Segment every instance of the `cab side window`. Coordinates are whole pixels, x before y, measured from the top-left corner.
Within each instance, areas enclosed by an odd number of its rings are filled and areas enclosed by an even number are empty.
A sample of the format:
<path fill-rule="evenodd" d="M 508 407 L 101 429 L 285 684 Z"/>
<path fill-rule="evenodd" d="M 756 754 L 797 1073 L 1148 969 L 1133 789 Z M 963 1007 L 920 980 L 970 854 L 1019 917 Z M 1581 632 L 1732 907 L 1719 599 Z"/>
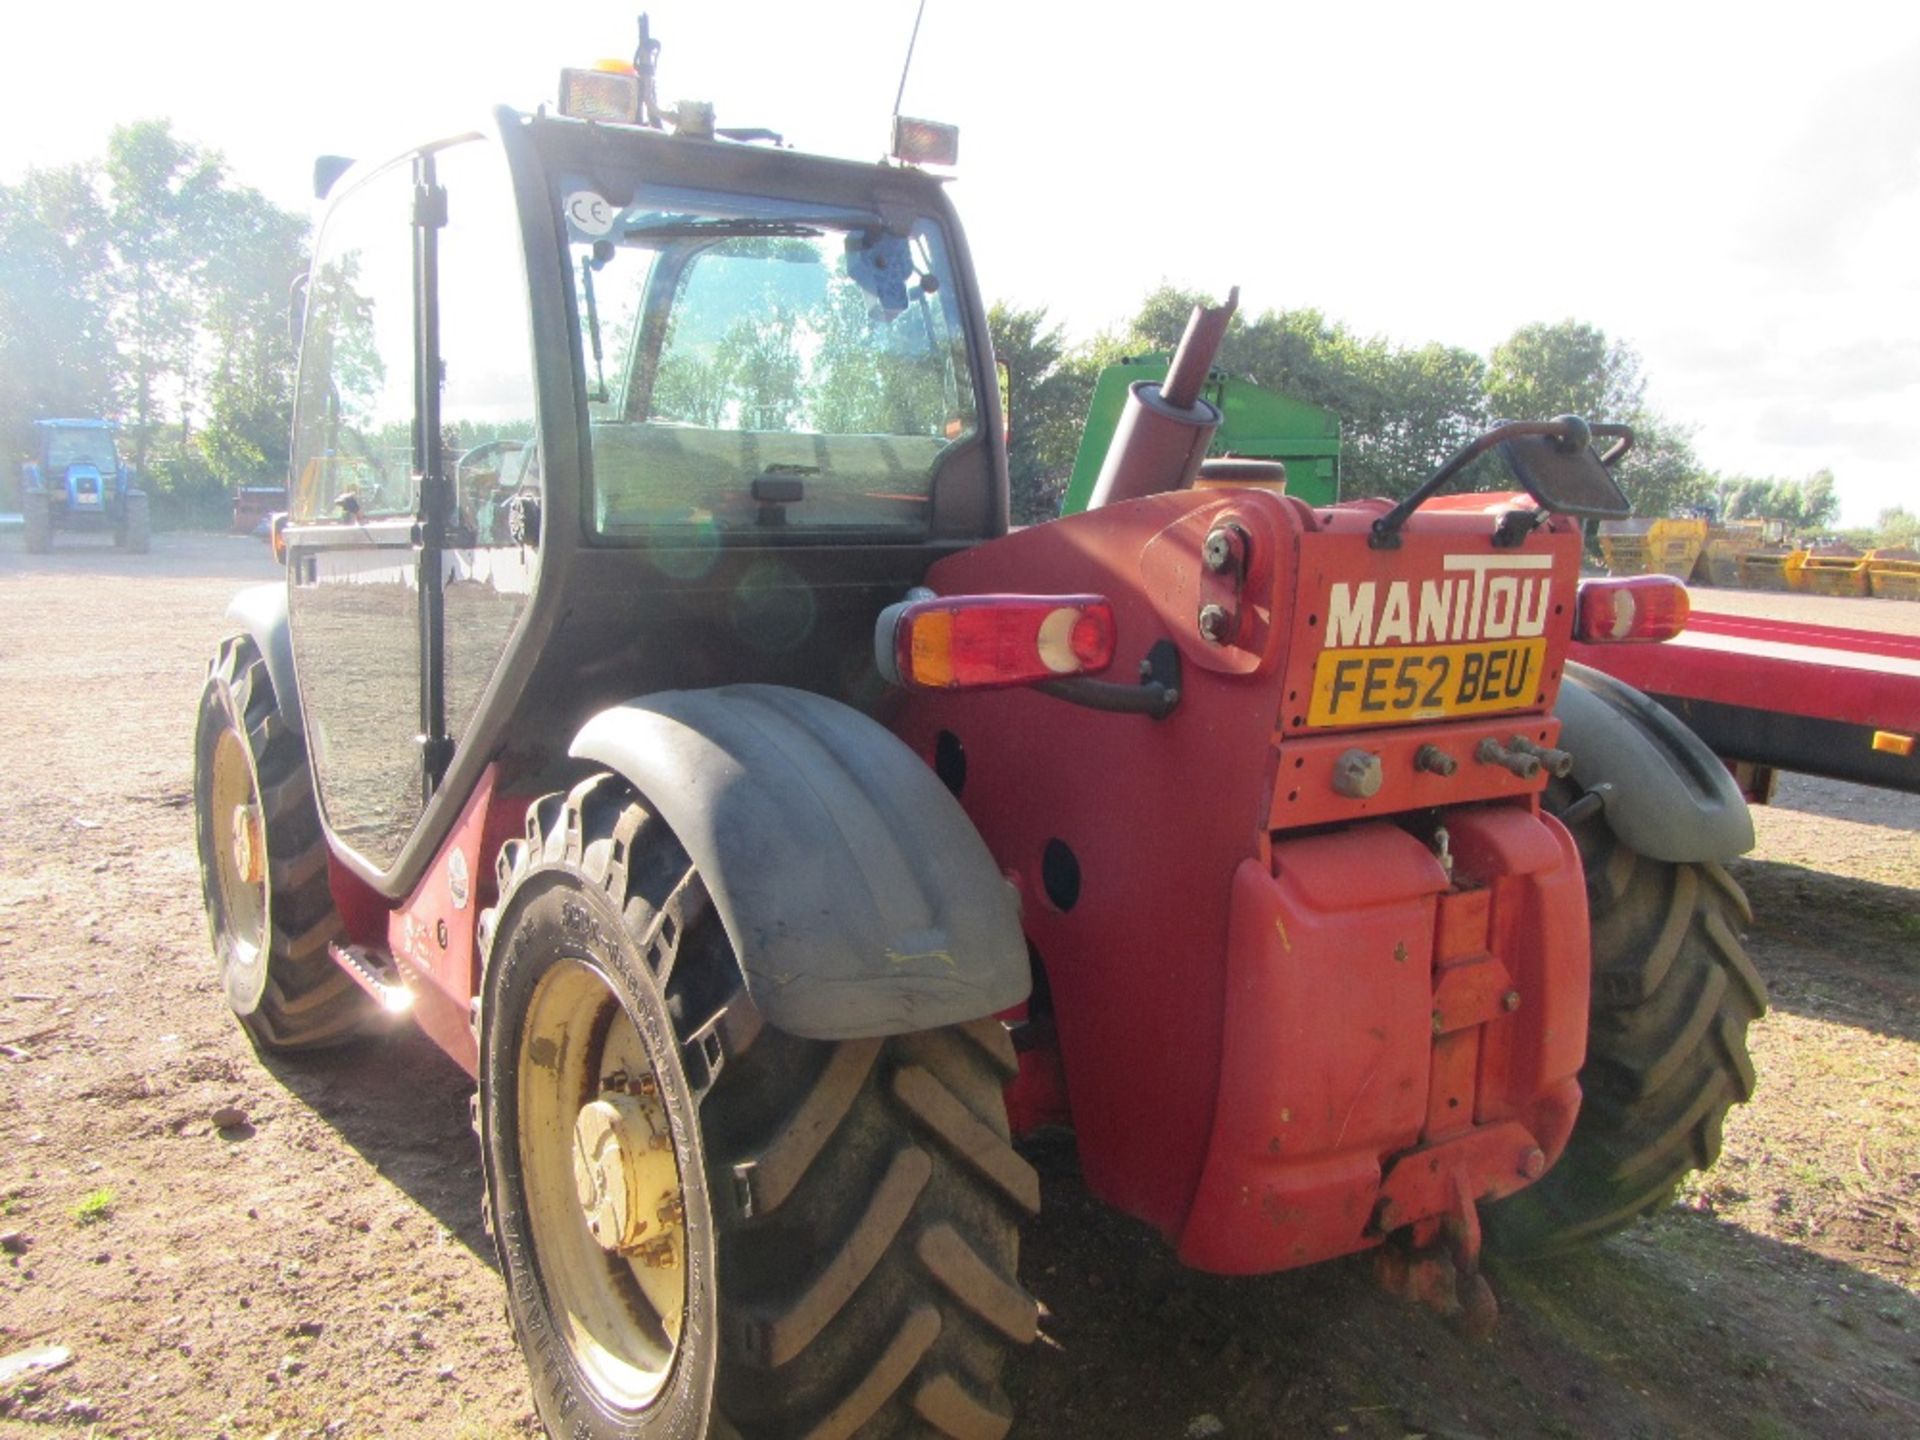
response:
<path fill-rule="evenodd" d="M 495 143 L 475 138 L 436 152 L 437 180 L 447 194 L 447 219 L 439 241 L 442 462 L 454 492 L 454 515 L 443 572 L 446 721 L 456 742 L 464 736 L 531 594 L 536 566 L 542 475 L 535 426 L 535 387 L 522 234 L 505 160 Z"/>
<path fill-rule="evenodd" d="M 413 289 L 409 246 L 412 182 L 410 167 L 403 161 L 374 174 L 338 201 L 324 226 L 309 282 L 297 396 L 289 507 L 294 523 L 343 522 L 411 515 L 415 509 L 412 475 L 413 369 Z"/>

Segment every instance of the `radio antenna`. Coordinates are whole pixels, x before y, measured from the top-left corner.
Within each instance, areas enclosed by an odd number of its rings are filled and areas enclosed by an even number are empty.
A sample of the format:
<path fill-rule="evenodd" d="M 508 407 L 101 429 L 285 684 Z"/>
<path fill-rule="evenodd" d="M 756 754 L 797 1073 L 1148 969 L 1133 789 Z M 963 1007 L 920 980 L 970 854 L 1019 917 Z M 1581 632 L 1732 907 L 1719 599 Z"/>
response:
<path fill-rule="evenodd" d="M 911 65 L 918 33 L 926 5 L 926 0 L 920 0 L 904 63 L 893 112 L 894 119 L 898 120 L 904 95 L 904 91 Z"/>

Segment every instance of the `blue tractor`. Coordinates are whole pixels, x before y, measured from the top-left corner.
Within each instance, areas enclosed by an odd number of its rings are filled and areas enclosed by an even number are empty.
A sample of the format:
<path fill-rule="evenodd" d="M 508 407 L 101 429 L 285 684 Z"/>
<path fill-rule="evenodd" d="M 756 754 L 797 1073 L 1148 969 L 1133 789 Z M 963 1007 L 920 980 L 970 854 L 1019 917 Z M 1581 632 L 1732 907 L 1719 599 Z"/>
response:
<path fill-rule="evenodd" d="M 36 456 L 22 466 L 21 499 L 26 549 L 30 553 L 47 553 L 55 529 L 111 532 L 116 546 L 134 553 L 147 553 L 151 539 L 147 492 L 135 486 L 133 469 L 119 460 L 115 441 L 116 423 L 94 419 L 49 419 L 36 422 Z"/>

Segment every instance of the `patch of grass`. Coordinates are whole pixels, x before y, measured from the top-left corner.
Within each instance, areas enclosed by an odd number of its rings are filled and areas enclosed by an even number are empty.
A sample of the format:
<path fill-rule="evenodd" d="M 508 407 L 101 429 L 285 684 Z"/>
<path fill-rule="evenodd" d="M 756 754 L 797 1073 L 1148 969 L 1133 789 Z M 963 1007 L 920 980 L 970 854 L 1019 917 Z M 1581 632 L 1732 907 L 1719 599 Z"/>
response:
<path fill-rule="evenodd" d="M 1789 1176 L 1798 1186 L 1815 1191 L 1839 1188 L 1842 1183 L 1839 1177 L 1832 1175 L 1824 1165 L 1812 1160 L 1800 1160 L 1791 1164 L 1788 1169 Z"/>
<path fill-rule="evenodd" d="M 76 1223 L 83 1226 L 105 1222 L 113 1213 L 116 1197 L 111 1187 L 102 1187 L 91 1192 L 81 1200 L 72 1213 Z"/>
<path fill-rule="evenodd" d="M 1753 1440 L 1799 1440 L 1803 1432 L 1772 1415 L 1760 1414 L 1749 1417 L 1749 1434 Z"/>

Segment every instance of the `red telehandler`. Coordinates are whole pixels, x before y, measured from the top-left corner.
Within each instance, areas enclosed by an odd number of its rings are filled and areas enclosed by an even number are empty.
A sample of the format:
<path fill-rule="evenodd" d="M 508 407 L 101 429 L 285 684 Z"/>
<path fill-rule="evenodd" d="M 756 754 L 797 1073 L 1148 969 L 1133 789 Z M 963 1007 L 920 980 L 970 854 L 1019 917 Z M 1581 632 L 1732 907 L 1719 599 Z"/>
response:
<path fill-rule="evenodd" d="M 1011 1140 L 1037 1124 L 1071 1124 L 1092 1191 L 1157 1227 L 1190 1266 L 1253 1274 L 1374 1248 L 1400 1286 L 1485 1322 L 1480 1237 L 1540 1250 L 1623 1226 L 1715 1156 L 1722 1115 L 1753 1086 L 1743 1038 L 1764 994 L 1737 938 L 1745 903 L 1720 865 L 1752 840 L 1726 772 L 1657 707 L 1568 663 L 1573 639 L 1654 640 L 1674 628 L 1667 581 L 1579 583 L 1580 518 L 1627 511 L 1606 467 L 1631 437 L 1572 417 L 1496 427 L 1401 502 L 1309 507 L 1243 467 L 1199 475 L 1215 414 L 1200 391 L 1228 309 L 1200 310 L 1163 384 L 1138 383 L 1087 512 L 1009 534 L 1005 448 L 982 296 L 936 162 L 939 128 L 902 121 L 894 162 L 847 164 L 716 131 L 704 106 L 659 110 L 645 44 L 635 73 L 568 72 L 559 113 L 496 112 L 482 127 L 317 178 L 330 197 L 307 285 L 291 474 L 315 476 L 276 533 L 287 580 L 239 596 L 199 708 L 195 799 L 205 894 L 226 1000 L 262 1049 L 333 1046 L 407 1014 L 477 1078 L 478 1174 L 541 1419 L 565 1437 L 1004 1435 L 1003 1358 L 1036 1332 L 1015 1251 L 1040 1187 Z M 1440 495 L 1468 461 L 1496 451 L 1531 498 Z"/>

